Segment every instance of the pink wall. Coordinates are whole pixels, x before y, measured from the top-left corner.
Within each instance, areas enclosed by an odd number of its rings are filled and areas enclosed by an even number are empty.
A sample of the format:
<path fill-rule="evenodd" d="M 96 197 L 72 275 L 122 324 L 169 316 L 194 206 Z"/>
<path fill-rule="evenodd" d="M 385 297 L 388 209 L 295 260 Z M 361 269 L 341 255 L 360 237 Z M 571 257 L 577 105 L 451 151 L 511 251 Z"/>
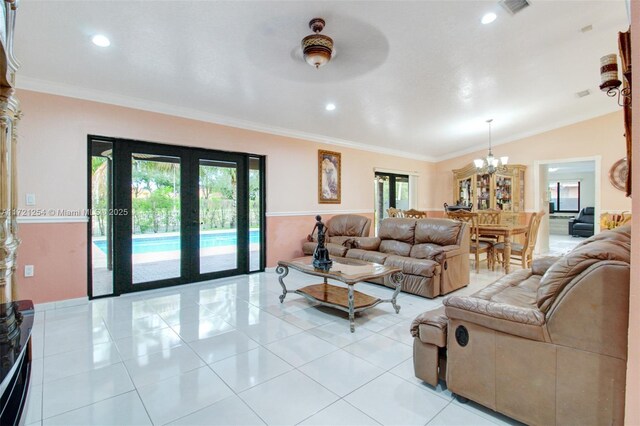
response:
<path fill-rule="evenodd" d="M 19 175 L 19 201 L 24 204 L 24 193 L 36 193 L 39 208 L 76 209 L 86 208 L 86 140 L 88 134 L 134 139 L 162 143 L 267 155 L 267 212 L 327 211 L 373 209 L 373 195 L 371 190 L 375 167 L 415 172 L 420 178 L 420 195 L 426 201 L 432 164 L 417 160 L 334 146 L 187 119 L 111 105 L 21 90 L 17 93 L 25 116 L 20 124 Z M 316 158 L 318 148 L 342 152 L 342 205 L 318 205 L 316 188 L 317 176 Z M 42 179 L 43 175 L 52 179 Z"/>
<path fill-rule="evenodd" d="M 306 236 L 311 233 L 315 222 L 315 215 L 306 215 L 302 216 L 273 216 L 267 218 L 267 235 L 269 243 L 267 258 L 267 265 L 271 266 L 275 266 L 279 260 L 284 260 L 302 256 L 302 245 L 306 240 Z M 373 235 L 373 226 L 374 214 L 360 214 L 370 218 L 372 222 L 370 235 Z M 322 220 L 325 222 L 334 215 L 322 215 Z M 295 236 L 295 241 L 292 242 L 291 236 Z"/>
<path fill-rule="evenodd" d="M 523 164 L 527 166 L 525 181 L 525 210 L 534 211 L 534 161 L 559 160 L 587 157 L 601 156 L 601 211 L 612 210 L 631 210 L 631 200 L 625 197 L 624 193 L 613 188 L 608 179 L 608 172 L 613 163 L 626 156 L 622 111 L 610 114 L 574 124 L 494 147 L 493 151 L 496 156 L 508 155 L 511 164 Z M 463 167 L 471 163 L 474 158 L 484 157 L 488 151 L 484 148 L 480 151 L 436 163 L 435 180 L 433 205 L 453 202 L 452 184 L 453 180 L 452 170 Z M 592 96 L 604 96 L 600 92 Z"/>
<path fill-rule="evenodd" d="M 288 258 L 299 252 L 301 240 L 313 225 L 313 215 L 320 213 L 327 217 L 339 212 L 356 212 L 372 216 L 374 204 L 373 189 L 374 168 L 380 168 L 404 171 L 418 176 L 418 207 L 426 208 L 433 165 L 422 161 L 313 142 L 99 103 L 27 91 L 18 91 L 24 116 L 19 126 L 20 142 L 18 153 L 19 204 L 24 209 L 25 193 L 36 194 L 36 209 L 66 209 L 73 210 L 86 208 L 86 154 L 87 135 L 91 134 L 213 149 L 261 154 L 267 156 L 267 248 L 268 266 L 274 266 L 278 259 Z M 19 232 L 23 240 L 18 253 L 19 262 L 35 265 L 36 276 L 24 279 L 22 266 L 18 271 L 18 290 L 22 297 L 30 297 L 37 303 L 74 297 L 86 296 L 86 232 L 74 232 L 60 239 L 60 229 L 66 229 L 70 224 L 50 223 L 21 223 Z M 342 152 L 342 204 L 317 204 L 317 149 L 325 149 Z M 54 247 L 59 244 L 61 249 L 48 252 L 45 258 L 42 248 L 47 241 Z M 73 249 L 82 252 L 85 257 L 81 262 Z M 86 223 L 75 223 L 75 227 L 86 230 Z M 47 284 L 36 285 L 45 279 Z M 61 266 L 53 269 L 53 263 Z"/>
<path fill-rule="evenodd" d="M 625 425 L 640 425 L 640 228 L 636 220 L 632 230 L 632 252 L 630 304 L 628 347 L 628 359 Z M 632 159 L 633 180 L 632 187 L 634 195 L 633 202 L 634 211 L 640 211 L 640 97 L 636 94 L 633 100 L 634 111 L 632 125 L 633 144 Z M 632 63 L 640 65 L 640 23 L 640 4 L 636 1 L 632 1 L 632 47 Z M 635 65 L 632 84 L 636 91 L 640 88 L 640 66 Z"/>
<path fill-rule="evenodd" d="M 76 298 L 87 296 L 87 250 L 86 241 L 87 229 L 85 223 L 30 224 L 19 224 L 19 236 L 21 243 L 18 255 L 18 296 L 23 299 L 30 299 L 37 303 Z M 22 278 L 22 272 L 27 264 L 35 265 L 35 273 L 33 277 L 27 278 Z"/>

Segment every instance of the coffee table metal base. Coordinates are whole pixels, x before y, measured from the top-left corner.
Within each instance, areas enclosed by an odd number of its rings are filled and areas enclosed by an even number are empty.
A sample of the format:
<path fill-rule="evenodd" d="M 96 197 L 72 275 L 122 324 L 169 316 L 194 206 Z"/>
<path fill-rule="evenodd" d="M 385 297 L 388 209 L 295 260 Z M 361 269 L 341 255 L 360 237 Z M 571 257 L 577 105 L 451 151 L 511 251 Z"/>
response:
<path fill-rule="evenodd" d="M 324 278 L 323 284 L 316 284 L 293 290 L 288 290 L 284 282 L 284 278 L 288 275 L 290 269 L 286 266 L 280 265 L 275 269 L 279 275 L 278 279 L 284 292 L 279 297 L 281 303 L 283 303 L 288 293 L 294 293 L 302 296 L 310 301 L 349 313 L 350 328 L 351 332 L 355 332 L 355 313 L 361 312 L 374 307 L 381 303 L 391 303 L 394 308 L 396 313 L 399 313 L 401 307 L 397 303 L 397 297 L 401 290 L 401 284 L 403 277 L 402 272 L 395 272 L 390 275 L 391 282 L 395 285 L 395 289 L 390 299 L 384 299 L 376 298 L 354 290 L 355 284 L 346 283 L 347 287 L 340 287 L 328 283 L 328 279 Z"/>

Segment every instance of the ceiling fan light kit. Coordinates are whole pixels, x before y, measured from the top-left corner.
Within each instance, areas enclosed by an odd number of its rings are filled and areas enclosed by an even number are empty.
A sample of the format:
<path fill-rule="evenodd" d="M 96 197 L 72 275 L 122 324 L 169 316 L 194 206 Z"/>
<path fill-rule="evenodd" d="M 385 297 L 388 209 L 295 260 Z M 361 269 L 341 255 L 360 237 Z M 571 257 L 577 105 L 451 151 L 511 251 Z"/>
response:
<path fill-rule="evenodd" d="M 325 21 L 321 18 L 313 18 L 309 23 L 309 27 L 314 33 L 303 38 L 301 43 L 304 59 L 308 64 L 313 66 L 317 69 L 330 61 L 333 51 L 333 40 L 329 37 L 320 33 L 323 29 L 325 25 Z"/>

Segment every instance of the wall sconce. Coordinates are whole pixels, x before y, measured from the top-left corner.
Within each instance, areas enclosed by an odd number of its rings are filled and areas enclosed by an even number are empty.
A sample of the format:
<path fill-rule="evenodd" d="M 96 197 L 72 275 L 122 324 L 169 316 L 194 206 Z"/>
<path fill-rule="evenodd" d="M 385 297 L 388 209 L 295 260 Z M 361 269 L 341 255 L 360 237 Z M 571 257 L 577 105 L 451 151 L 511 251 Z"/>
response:
<path fill-rule="evenodd" d="M 623 106 L 631 106 L 631 88 L 628 86 L 620 89 L 622 83 L 618 78 L 618 71 L 617 54 L 610 54 L 602 57 L 600 61 L 601 65 L 600 71 L 601 75 L 601 85 L 599 86 L 602 91 L 606 92 L 609 97 L 617 97 L 618 105 Z"/>

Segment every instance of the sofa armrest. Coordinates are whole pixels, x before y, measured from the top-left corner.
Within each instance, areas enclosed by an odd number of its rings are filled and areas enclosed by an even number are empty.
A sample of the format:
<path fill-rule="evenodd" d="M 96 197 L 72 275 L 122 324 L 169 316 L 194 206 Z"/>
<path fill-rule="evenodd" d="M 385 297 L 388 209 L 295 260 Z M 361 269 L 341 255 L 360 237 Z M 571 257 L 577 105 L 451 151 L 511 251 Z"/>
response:
<path fill-rule="evenodd" d="M 503 303 L 499 303 L 473 297 L 450 296 L 444 299 L 443 303 L 448 309 L 449 307 L 471 312 L 499 320 L 504 320 L 528 325 L 539 326 L 545 324 L 545 315 L 538 309 L 520 307 Z M 456 315 L 449 316 L 447 310 L 447 315 L 451 318 Z"/>
<path fill-rule="evenodd" d="M 535 275 L 542 275 L 557 261 L 563 257 L 561 256 L 547 256 L 543 257 L 534 259 L 531 266 L 532 272 Z"/>
<path fill-rule="evenodd" d="M 353 247 L 359 249 L 373 251 L 377 251 L 381 243 L 381 239 L 377 237 L 355 237 Z"/>
<path fill-rule="evenodd" d="M 438 346 L 442 347 L 446 346 L 446 334 L 448 322 L 448 319 L 445 314 L 443 306 L 434 310 L 424 312 L 418 315 L 411 323 L 410 330 L 412 336 L 420 338 L 423 342 L 435 344 Z M 428 334 L 427 336 L 421 336 L 420 331 L 422 325 L 424 331 L 429 329 L 424 327 L 433 327 L 433 332 Z M 440 334 L 435 339 L 435 341 L 431 341 L 436 334 Z"/>
<path fill-rule="evenodd" d="M 469 250 L 459 245 L 446 245 L 448 246 L 443 246 L 441 247 L 442 251 L 442 253 L 445 257 L 445 259 L 448 259 L 457 256 L 461 255 L 466 254 L 470 251 Z"/>

